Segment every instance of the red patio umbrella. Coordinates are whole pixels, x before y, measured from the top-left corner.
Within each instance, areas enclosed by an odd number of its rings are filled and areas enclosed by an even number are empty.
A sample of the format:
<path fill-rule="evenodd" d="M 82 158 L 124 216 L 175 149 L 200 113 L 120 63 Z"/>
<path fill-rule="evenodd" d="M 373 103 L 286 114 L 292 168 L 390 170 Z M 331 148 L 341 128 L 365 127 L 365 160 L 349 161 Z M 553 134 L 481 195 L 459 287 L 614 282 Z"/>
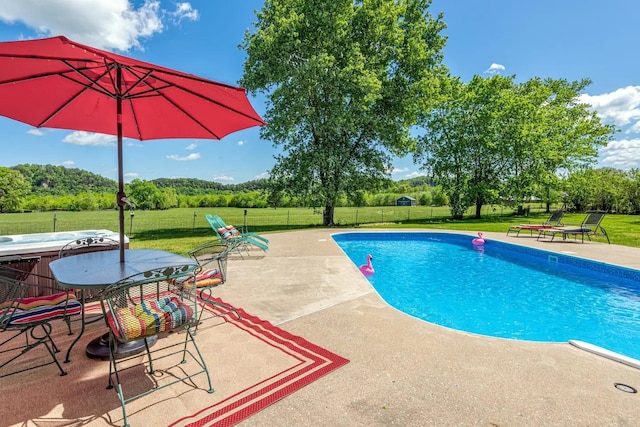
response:
<path fill-rule="evenodd" d="M 0 114 L 36 127 L 57 128 L 117 135 L 119 228 L 120 234 L 120 260 L 124 262 L 124 206 L 127 200 L 124 191 L 122 144 L 123 137 L 141 140 L 181 138 L 219 139 L 233 132 L 265 123 L 252 107 L 243 88 L 224 84 L 77 43 L 62 36 L 43 39 L 5 42 L 0 42 Z"/>

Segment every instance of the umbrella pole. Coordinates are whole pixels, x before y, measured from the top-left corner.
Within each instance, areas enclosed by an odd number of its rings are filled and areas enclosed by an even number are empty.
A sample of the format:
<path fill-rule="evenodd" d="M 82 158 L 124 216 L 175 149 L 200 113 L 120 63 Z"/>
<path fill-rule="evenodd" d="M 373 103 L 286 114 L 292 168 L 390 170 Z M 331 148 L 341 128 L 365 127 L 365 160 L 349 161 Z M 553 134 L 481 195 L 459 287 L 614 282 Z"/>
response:
<path fill-rule="evenodd" d="M 122 128 L 122 108 L 121 85 L 121 67 L 116 67 L 116 98 L 117 120 L 117 144 L 118 166 L 118 185 L 117 202 L 119 213 L 119 235 L 120 243 L 119 247 L 120 253 L 120 263 L 124 263 L 125 259 L 125 248 L 124 231 L 125 227 L 124 212 L 124 206 L 126 198 L 124 191 L 123 157 Z"/>

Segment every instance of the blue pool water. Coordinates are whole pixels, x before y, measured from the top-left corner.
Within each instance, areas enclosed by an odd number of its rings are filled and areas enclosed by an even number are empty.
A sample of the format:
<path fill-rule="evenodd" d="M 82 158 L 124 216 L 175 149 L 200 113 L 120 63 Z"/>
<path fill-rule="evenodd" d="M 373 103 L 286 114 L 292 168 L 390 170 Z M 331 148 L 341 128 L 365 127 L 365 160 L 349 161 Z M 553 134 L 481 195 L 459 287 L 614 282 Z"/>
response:
<path fill-rule="evenodd" d="M 490 240 L 480 250 L 472 245 L 473 235 L 421 232 L 347 233 L 333 235 L 334 240 L 357 266 L 365 263 L 367 254 L 372 254 L 375 274 L 367 278 L 383 299 L 392 306 L 415 317 L 444 326 L 473 333 L 505 338 L 535 341 L 564 342 L 575 340 L 587 342 L 640 361 L 640 271 Z"/>

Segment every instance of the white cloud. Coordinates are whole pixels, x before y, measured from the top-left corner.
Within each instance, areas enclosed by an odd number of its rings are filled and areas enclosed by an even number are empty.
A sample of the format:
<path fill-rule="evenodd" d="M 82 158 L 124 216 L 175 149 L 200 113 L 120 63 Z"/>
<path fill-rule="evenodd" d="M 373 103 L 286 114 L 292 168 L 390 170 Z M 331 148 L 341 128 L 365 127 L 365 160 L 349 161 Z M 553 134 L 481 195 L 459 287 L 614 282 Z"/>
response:
<path fill-rule="evenodd" d="M 627 169 L 640 167 L 640 139 L 625 140 L 613 141 L 609 142 L 607 147 L 600 149 L 600 165 L 607 167 L 611 167 L 621 169 Z"/>
<path fill-rule="evenodd" d="M 193 9 L 190 3 L 185 2 L 181 2 L 176 4 L 176 10 L 172 14 L 174 18 L 174 22 L 178 23 L 185 19 L 192 21 L 197 21 L 199 18 L 199 14 L 197 10 Z"/>
<path fill-rule="evenodd" d="M 201 157 L 200 153 L 193 153 L 186 156 L 172 155 L 165 156 L 169 159 L 177 161 L 190 161 L 199 159 Z"/>
<path fill-rule="evenodd" d="M 192 150 L 196 148 L 197 146 L 197 144 L 193 143 L 185 147 L 186 150 Z"/>
<path fill-rule="evenodd" d="M 27 131 L 28 134 L 36 136 L 43 136 L 44 134 L 44 132 L 42 130 L 35 128 Z"/>
<path fill-rule="evenodd" d="M 579 97 L 579 101 L 585 103 L 590 104 L 603 121 L 611 123 L 617 126 L 625 126 L 631 124 L 633 129 L 638 129 L 638 120 L 640 120 L 640 86 L 626 86 L 628 87 L 618 89 L 612 92 L 599 95 L 592 95 L 584 94 Z"/>
<path fill-rule="evenodd" d="M 414 172 L 413 172 L 404 176 L 404 178 L 409 179 L 418 177 L 423 176 L 427 176 L 428 174 L 424 172 L 418 171 Z"/>
<path fill-rule="evenodd" d="M 186 19 L 193 21 L 198 19 L 198 11 L 192 8 L 190 3 L 178 3 L 174 12 L 162 9 L 159 0 L 145 0 L 137 9 L 130 0 L 59 0 L 53 1 L 31 0 L 1 0 L 0 5 L 0 20 L 9 23 L 19 22 L 33 29 L 41 37 L 51 36 L 63 34 L 73 40 L 103 49 L 125 51 L 135 48 L 142 49 L 141 40 L 163 32 L 166 28 L 163 22 L 171 18 L 176 24 Z"/>
<path fill-rule="evenodd" d="M 410 169 L 406 168 L 396 168 L 394 167 L 391 171 L 392 174 L 396 174 L 406 172 Z"/>
<path fill-rule="evenodd" d="M 254 179 L 258 180 L 261 179 L 265 179 L 269 178 L 270 175 L 268 171 L 266 171 L 262 173 L 255 176 Z"/>
<path fill-rule="evenodd" d="M 245 143 L 245 141 L 241 140 L 240 139 L 237 143 L 238 146 L 243 146 Z"/>
<path fill-rule="evenodd" d="M 217 175 L 219 176 L 215 176 L 211 179 L 214 181 L 218 181 L 225 182 L 232 181 L 236 180 L 232 177 L 224 175 Z"/>
<path fill-rule="evenodd" d="M 490 64 L 492 65 L 483 73 L 492 74 L 497 74 L 506 69 L 503 65 L 495 63 Z"/>
<path fill-rule="evenodd" d="M 139 175 L 140 174 L 131 172 L 129 173 L 124 174 L 124 181 L 128 183 L 132 182 L 134 179 L 138 178 Z"/>
<path fill-rule="evenodd" d="M 63 138 L 63 142 L 76 145 L 103 146 L 111 146 L 116 144 L 116 137 L 114 136 L 96 133 L 87 132 L 83 131 L 76 131 L 68 135 Z"/>
<path fill-rule="evenodd" d="M 62 161 L 62 166 L 69 167 L 75 165 L 75 162 L 72 160 Z"/>

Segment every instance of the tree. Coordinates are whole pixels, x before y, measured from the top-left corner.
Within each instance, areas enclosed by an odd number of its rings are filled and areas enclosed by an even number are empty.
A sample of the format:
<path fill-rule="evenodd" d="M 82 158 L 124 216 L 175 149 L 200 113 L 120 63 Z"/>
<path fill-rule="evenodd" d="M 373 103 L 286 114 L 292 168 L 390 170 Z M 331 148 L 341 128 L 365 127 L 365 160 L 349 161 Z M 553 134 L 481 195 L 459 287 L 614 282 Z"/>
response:
<path fill-rule="evenodd" d="M 636 214 L 640 214 L 640 169 L 635 168 L 628 171 L 628 176 L 629 178 L 625 186 L 624 190 L 626 194 L 626 197 L 629 202 L 630 213 Z"/>
<path fill-rule="evenodd" d="M 162 198 L 162 194 L 155 184 L 150 181 L 135 179 L 128 185 L 127 194 L 128 192 L 128 199 L 132 202 L 136 209 L 146 210 L 157 209 L 159 203 Z"/>
<path fill-rule="evenodd" d="M 431 172 L 448 194 L 453 219 L 461 219 L 468 206 L 475 205 L 476 217 L 480 218 L 482 206 L 503 199 L 521 202 L 538 192 L 548 204 L 556 196 L 553 187 L 559 185 L 558 170 L 581 168 L 595 160 L 600 146 L 606 145 L 613 132 L 613 128 L 602 124 L 596 114 L 588 110 L 589 106 L 578 102 L 578 94 L 591 82 L 587 80 L 577 81 L 533 79 L 517 85 L 512 77 L 495 76 L 485 79 L 475 75 L 467 85 L 457 80 L 451 87 L 451 97 L 427 113 L 422 124 L 426 132 L 417 145 L 414 160 L 423 163 L 423 167 Z"/>
<path fill-rule="evenodd" d="M 468 85 L 458 79 L 454 80 L 450 88 L 449 98 L 425 115 L 422 124 L 426 132 L 421 138 L 414 153 L 414 161 L 423 163 L 423 167 L 431 173 L 447 194 L 452 217 L 459 220 L 470 205 L 475 204 L 477 217 L 484 203 L 493 201 L 498 184 L 497 172 L 503 169 L 507 157 L 503 146 L 504 138 L 494 138 L 499 134 L 500 98 L 512 85 L 511 78 L 497 76 L 487 79 L 475 76 Z"/>
<path fill-rule="evenodd" d="M 435 20 L 427 11 L 431 0 L 338 0 L 318 2 L 299 0 L 266 0 L 255 24 L 255 33 L 246 32 L 242 47 L 247 53 L 241 84 L 251 92 L 266 93 L 268 100 L 265 116 L 268 126 L 261 128 L 261 136 L 283 149 L 270 173 L 270 190 L 302 198 L 311 205 L 324 206 L 323 221 L 324 226 L 334 225 L 334 209 L 340 198 L 361 189 L 376 190 L 389 175 L 392 154 L 403 155 L 412 147 L 412 139 L 409 131 L 419 114 L 439 100 L 441 79 L 446 75 L 441 52 L 446 39 L 439 33 L 446 27 L 440 14 Z"/>
<path fill-rule="evenodd" d="M 19 212 L 24 199 L 30 192 L 30 184 L 26 181 L 24 177 L 20 172 L 4 167 L 0 167 L 0 213 L 9 212 Z"/>

